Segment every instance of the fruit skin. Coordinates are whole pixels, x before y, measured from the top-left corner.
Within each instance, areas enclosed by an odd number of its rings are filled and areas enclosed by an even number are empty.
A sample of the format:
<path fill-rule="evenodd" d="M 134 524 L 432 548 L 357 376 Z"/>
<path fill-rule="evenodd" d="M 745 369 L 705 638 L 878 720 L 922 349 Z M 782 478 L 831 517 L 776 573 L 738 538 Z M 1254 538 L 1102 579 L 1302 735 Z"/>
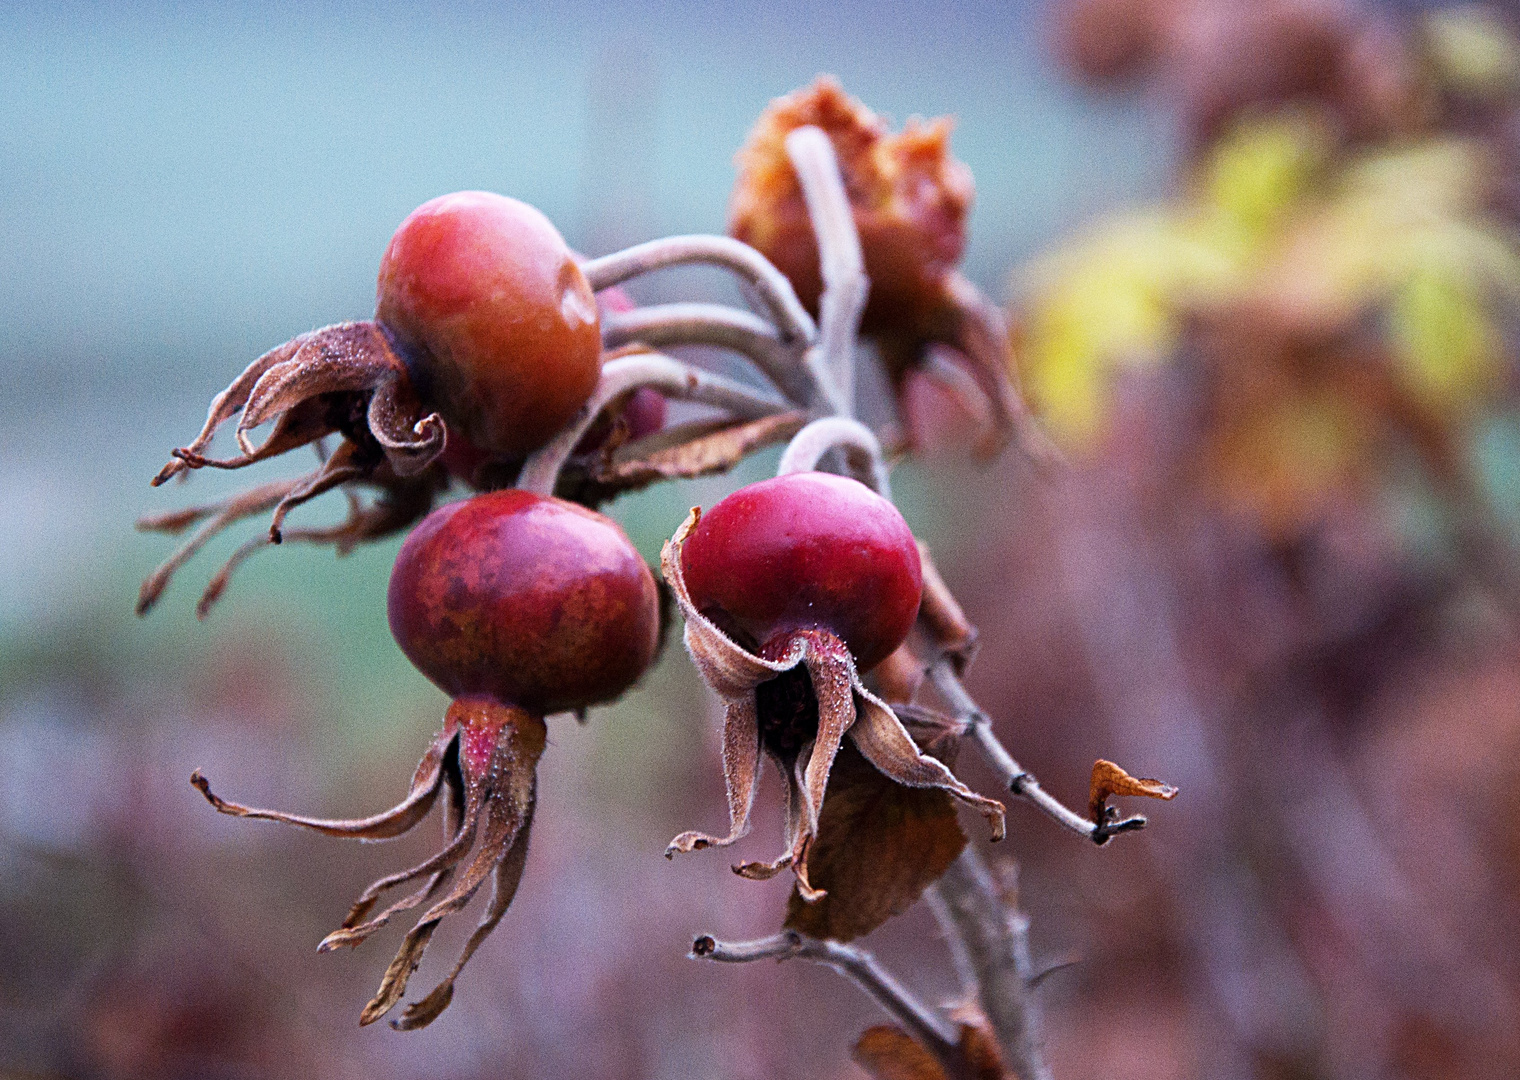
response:
<path fill-rule="evenodd" d="M 434 511 L 411 533 L 398 556 L 389 587 L 388 610 L 392 632 L 411 662 L 453 698 L 486 695 L 538 715 L 583 708 L 615 698 L 635 682 L 654 658 L 658 636 L 658 595 L 650 570 L 619 527 L 607 517 L 562 500 L 507 488 L 451 504 Z"/>
<path fill-rule="evenodd" d="M 544 445 L 591 395 L 600 372 L 600 332 L 596 299 L 563 238 L 544 214 L 522 202 L 488 192 L 466 191 L 435 198 L 419 207 L 399 226 L 382 258 L 378 279 L 376 318 L 395 339 L 420 390 L 471 443 L 492 454 L 524 454 Z"/>
<path fill-rule="evenodd" d="M 881 662 L 906 638 L 918 612 L 922 587 L 921 559 L 911 531 L 894 505 L 855 480 L 831 474 L 812 472 L 785 475 L 747 486 L 723 500 L 704 515 L 681 549 L 682 569 L 695 606 L 726 629 L 737 628 L 755 640 L 764 656 L 766 645 L 801 629 L 825 629 L 845 641 L 861 673 Z"/>

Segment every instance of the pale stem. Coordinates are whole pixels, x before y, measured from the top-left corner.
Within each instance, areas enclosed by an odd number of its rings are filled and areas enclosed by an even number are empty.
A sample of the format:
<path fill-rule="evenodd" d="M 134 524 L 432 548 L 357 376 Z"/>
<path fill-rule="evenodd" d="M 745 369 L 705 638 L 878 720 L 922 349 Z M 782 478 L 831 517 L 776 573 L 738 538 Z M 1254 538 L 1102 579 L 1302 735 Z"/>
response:
<path fill-rule="evenodd" d="M 1043 789 L 1036 778 L 1015 760 L 993 731 L 990 718 L 967 692 L 956 674 L 951 659 L 945 658 L 934 663 L 929 669 L 930 680 L 951 709 L 953 716 L 966 725 L 984 759 L 998 772 L 1010 792 L 1029 802 L 1059 824 L 1101 845 L 1116 833 L 1134 831 L 1144 827 L 1146 819 L 1142 814 L 1116 821 L 1094 822 L 1071 810 Z"/>
<path fill-rule="evenodd" d="M 781 457 L 781 463 L 776 468 L 776 476 L 785 476 L 789 473 L 812 472 L 830 450 L 842 450 L 862 481 L 884 499 L 892 499 L 892 483 L 887 477 L 887 464 L 881 453 L 881 444 L 871 430 L 859 421 L 840 416 L 824 416 L 814 421 L 792 437 Z"/>
<path fill-rule="evenodd" d="M 595 291 L 600 291 L 642 274 L 676 265 L 695 264 L 716 265 L 733 271 L 750 284 L 776 323 L 785 344 L 797 346 L 809 345 L 816 341 L 817 331 L 812 318 L 800 303 L 789 281 L 760 253 L 742 242 L 728 237 L 708 235 L 687 235 L 655 240 L 583 263 L 582 270 Z"/>
<path fill-rule="evenodd" d="M 1027 942 L 1028 918 L 1005 901 L 981 859 L 972 848 L 967 848 L 930 890 L 937 898 L 934 910 L 948 936 L 961 951 L 974 979 L 980 1005 L 996 1036 L 1007 1067 L 1020 1080 L 1051 1080 L 1051 1074 L 1039 1051 L 1037 1012 L 1032 993 L 1033 972 Z"/>
<path fill-rule="evenodd" d="M 685 345 L 711 346 L 731 350 L 751 359 L 764 375 L 794 402 L 809 407 L 826 404 L 826 394 L 802 360 L 797 349 L 786 346 L 772 324 L 749 311 L 724 305 L 703 303 L 672 303 L 644 307 L 604 316 L 601 325 L 604 348 L 612 349 L 637 342 L 658 348 Z"/>
<path fill-rule="evenodd" d="M 799 958 L 827 965 L 852 981 L 937 1057 L 956 1070 L 961 1058 L 958 1048 L 958 1034 L 944 1018 L 918 1000 L 875 960 L 871 952 L 830 940 L 814 939 L 788 930 L 766 938 L 742 942 L 723 942 L 708 936 L 697 937 L 692 948 L 692 957 L 728 963 L 743 963 L 766 959 L 785 960 Z"/>
<path fill-rule="evenodd" d="M 542 494 L 552 493 L 560 471 L 600 412 L 621 395 L 646 385 L 669 397 L 717 406 L 742 419 L 756 419 L 788 410 L 788 403 L 721 376 L 709 373 L 654 352 L 613 359 L 604 365 L 596 390 L 569 425 L 527 460 L 518 479 L 517 488 Z"/>
<path fill-rule="evenodd" d="M 827 135 L 816 126 L 804 126 L 791 131 L 786 138 L 786 149 L 801 186 L 818 247 L 823 288 L 820 303 L 819 365 L 830 375 L 836 397 L 836 411 L 846 416 L 854 413 L 854 355 L 857 332 L 870 287 L 865 271 L 859 235 L 833 147 Z"/>

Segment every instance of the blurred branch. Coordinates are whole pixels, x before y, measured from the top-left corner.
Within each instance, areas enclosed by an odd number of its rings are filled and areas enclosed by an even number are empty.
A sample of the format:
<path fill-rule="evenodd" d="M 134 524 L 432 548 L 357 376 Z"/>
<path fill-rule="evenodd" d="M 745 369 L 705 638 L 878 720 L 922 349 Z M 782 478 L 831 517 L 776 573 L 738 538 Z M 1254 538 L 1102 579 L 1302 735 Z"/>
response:
<path fill-rule="evenodd" d="M 945 656 L 929 667 L 930 680 L 949 706 L 955 719 L 965 724 L 986 761 L 997 771 L 1013 794 L 1029 802 L 1059 824 L 1101 846 L 1115 834 L 1143 829 L 1147 820 L 1142 814 L 1120 819 L 1111 807 L 1100 821 L 1093 821 L 1071 810 L 1043 789 L 1034 775 L 1023 768 L 1000 741 L 992 729 L 991 719 L 968 693 L 955 671 L 953 659 Z"/>
<path fill-rule="evenodd" d="M 958 1070 L 960 1057 L 956 1032 L 947 1020 L 919 1001 L 881 966 L 871 953 L 853 946 L 829 940 L 808 938 L 793 931 L 784 931 L 769 937 L 746 942 L 724 942 L 707 935 L 697 937 L 692 945 L 691 957 L 729 963 L 743 963 L 766 959 L 784 960 L 800 958 L 827 965 L 856 984 L 949 1068 Z"/>
<path fill-rule="evenodd" d="M 952 955 L 958 953 L 974 979 L 979 1003 L 997 1039 L 1005 1063 L 1020 1080 L 1053 1080 L 1038 1045 L 1038 1014 L 1033 998 L 1035 975 L 1028 945 L 1029 918 L 1005 899 L 977 850 L 968 846 L 931 890 L 938 900 L 932 907 L 951 941 Z"/>

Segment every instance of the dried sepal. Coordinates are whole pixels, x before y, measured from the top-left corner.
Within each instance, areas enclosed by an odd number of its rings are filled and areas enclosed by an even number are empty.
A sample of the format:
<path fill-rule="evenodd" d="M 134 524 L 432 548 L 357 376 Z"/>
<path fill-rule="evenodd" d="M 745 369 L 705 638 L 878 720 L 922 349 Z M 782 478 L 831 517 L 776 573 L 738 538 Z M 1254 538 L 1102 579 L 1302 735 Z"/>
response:
<path fill-rule="evenodd" d="M 408 528 L 431 509 L 435 496 L 447 486 L 447 477 L 436 467 L 417 476 L 397 476 L 385 461 L 371 471 L 353 465 L 347 443 L 305 477 L 264 483 L 217 502 L 139 519 L 136 526 L 141 531 L 179 534 L 198 522 L 201 526 L 142 582 L 136 612 L 143 616 L 159 600 L 179 569 L 217 535 L 246 518 L 273 511 L 280 526 L 291 509 L 330 488 L 356 482 L 378 491 L 374 499 L 365 503 L 348 487 L 349 512 L 345 520 L 331 527 L 303 529 L 272 529 L 238 547 L 206 587 L 197 605 L 197 617 L 204 618 L 225 590 L 237 568 L 257 551 L 276 543 L 289 541 L 332 545 L 341 556 L 364 542 L 380 539 Z"/>
<path fill-rule="evenodd" d="M 705 681 L 724 701 L 723 759 L 730 814 L 730 833 L 721 837 L 694 831 L 681 834 L 667 847 L 666 855 L 731 844 L 747 833 L 762 749 L 776 762 L 787 783 L 786 850 L 771 862 L 741 864 L 733 869 L 743 877 L 763 880 L 789 867 L 796 876 L 798 892 L 807 902 L 821 899 L 826 893 L 811 882 L 808 859 L 819 831 L 832 766 L 846 738 L 882 776 L 904 787 L 938 790 L 972 807 L 988 819 L 994 841 L 1004 835 L 1004 806 L 969 790 L 943 763 L 922 753 L 889 706 L 866 688 L 844 643 L 825 629 L 799 630 L 783 637 L 760 657 L 739 644 L 694 605 L 681 566 L 681 548 L 701 519 L 696 507 L 662 550 L 661 569 L 685 621 L 684 641 Z"/>
<path fill-rule="evenodd" d="M 958 673 L 963 673 L 975 656 L 978 633 L 938 570 L 928 545 L 919 540 L 918 546 L 923 583 L 923 594 L 918 617 L 919 624 L 940 654 L 951 658 Z"/>
<path fill-rule="evenodd" d="M 1113 762 L 1099 758 L 1094 764 L 1091 777 L 1089 810 L 1093 821 L 1098 824 L 1105 823 L 1113 812 L 1107 805 L 1107 800 L 1113 796 L 1141 796 L 1166 800 L 1174 798 L 1178 793 L 1178 788 L 1158 780 L 1133 777 Z"/>
<path fill-rule="evenodd" d="M 155 487 L 187 469 L 209 466 L 238 468 L 289 449 L 326 433 L 345 429 L 355 414 L 372 421 L 378 430 L 346 431 L 350 438 L 374 439 L 398 475 L 412 475 L 424 469 L 444 447 L 444 426 L 438 414 L 426 412 L 412 387 L 407 368 L 385 332 L 376 322 L 345 322 L 303 334 L 259 357 L 213 401 L 204 428 L 193 442 L 181 448 L 153 480 Z M 219 461 L 204 456 L 218 428 L 241 412 L 235 433 L 243 456 Z M 278 423 L 264 447 L 256 446 L 247 433 L 272 420 L 277 421 L 298 409 L 297 420 L 282 430 Z M 382 404 L 371 412 L 371 396 L 379 394 Z"/>
<path fill-rule="evenodd" d="M 328 935 L 318 947 L 323 953 L 344 946 L 356 946 L 398 914 L 435 897 L 453 880 L 453 888 L 429 908 L 411 929 L 384 974 L 379 990 L 361 1013 L 360 1024 L 372 1023 L 398 1004 L 440 922 L 465 907 L 489 877 L 494 878 L 493 895 L 480 922 L 448 975 L 422 1000 L 407 1008 L 392 1025 L 402 1029 L 421 1028 L 436 1018 L 451 1001 L 454 983 L 463 967 L 504 914 L 521 880 L 536 797 L 536 766 L 547 735 L 542 718 L 486 698 L 461 698 L 451 705 L 443 727 L 416 770 L 408 797 L 389 811 L 362 820 L 328 820 L 247 807 L 219 798 L 198 771 L 191 780 L 220 813 L 282 822 L 337 836 L 364 840 L 387 839 L 405 833 L 427 815 L 441 790 L 447 793 L 444 848 L 421 864 L 377 880 L 358 897 L 340 929 Z M 423 888 L 389 907 L 375 918 L 364 921 L 384 891 L 425 876 L 430 878 Z"/>

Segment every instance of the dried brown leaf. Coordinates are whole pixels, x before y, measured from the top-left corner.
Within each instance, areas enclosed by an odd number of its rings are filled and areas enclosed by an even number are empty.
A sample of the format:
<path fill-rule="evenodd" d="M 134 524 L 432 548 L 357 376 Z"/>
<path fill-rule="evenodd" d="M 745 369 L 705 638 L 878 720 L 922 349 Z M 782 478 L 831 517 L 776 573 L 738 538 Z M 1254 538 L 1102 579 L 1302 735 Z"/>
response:
<path fill-rule="evenodd" d="M 814 937 L 848 941 L 865 934 L 914 904 L 927 886 L 940 877 L 965 846 L 967 840 L 958 823 L 953 798 L 939 788 L 909 788 L 895 782 L 874 768 L 847 739 L 834 761 L 820 815 L 818 833 L 807 854 L 811 883 L 827 895 L 809 904 L 795 890 L 790 900 L 785 926 Z"/>
<path fill-rule="evenodd" d="M 865 1030 L 853 1049 L 852 1058 L 874 1080 L 948 1080 L 945 1070 L 932 1054 L 902 1029 L 894 1025 L 880 1025 Z"/>
<path fill-rule="evenodd" d="M 1141 796 L 1169 800 L 1177 795 L 1178 789 L 1159 780 L 1133 777 L 1115 763 L 1100 758 L 1095 762 L 1092 773 L 1090 792 L 1090 812 L 1094 822 L 1102 823 L 1107 813 L 1106 801 L 1112 796 Z"/>
<path fill-rule="evenodd" d="M 784 441 L 804 427 L 809 417 L 803 411 L 790 411 L 747 422 L 725 425 L 715 430 L 702 430 L 706 423 L 697 429 L 700 434 L 671 446 L 665 432 L 653 437 L 666 445 L 647 445 L 645 440 L 625 446 L 594 470 L 595 480 L 624 489 L 635 488 L 666 479 L 687 478 L 726 472 L 755 450 Z"/>

